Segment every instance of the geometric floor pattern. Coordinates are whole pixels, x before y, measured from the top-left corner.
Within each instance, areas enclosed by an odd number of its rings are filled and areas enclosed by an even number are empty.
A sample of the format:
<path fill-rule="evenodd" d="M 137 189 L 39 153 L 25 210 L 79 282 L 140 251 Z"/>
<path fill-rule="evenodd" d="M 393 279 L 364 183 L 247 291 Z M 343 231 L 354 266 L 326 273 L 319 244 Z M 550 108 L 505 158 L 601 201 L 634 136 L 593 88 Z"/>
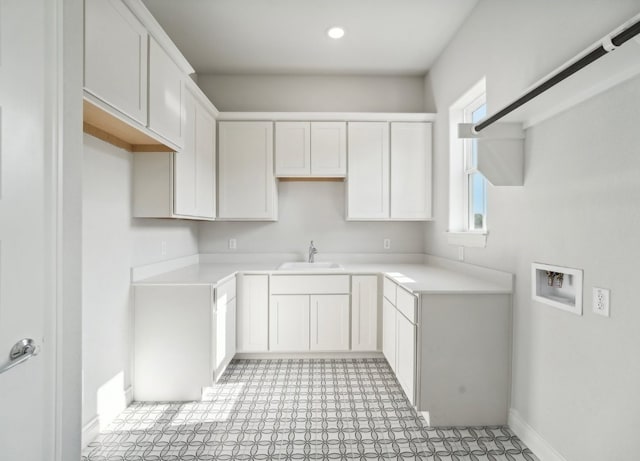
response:
<path fill-rule="evenodd" d="M 192 402 L 145 403 L 135 402 L 127 409 L 83 451 L 82 461 L 111 461 L 342 460 L 515 461 L 538 461 L 531 451 L 506 427 L 472 427 L 430 428 L 409 403 L 385 359 L 233 360 L 219 383 L 206 391 L 202 401 Z"/>

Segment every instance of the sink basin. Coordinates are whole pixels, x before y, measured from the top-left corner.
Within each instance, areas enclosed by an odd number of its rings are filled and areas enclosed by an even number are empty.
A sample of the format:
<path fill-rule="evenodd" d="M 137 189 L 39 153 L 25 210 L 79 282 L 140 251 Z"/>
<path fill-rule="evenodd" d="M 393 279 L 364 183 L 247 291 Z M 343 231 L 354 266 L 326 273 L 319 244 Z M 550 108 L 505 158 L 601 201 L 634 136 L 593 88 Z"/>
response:
<path fill-rule="evenodd" d="M 339 264 L 331 262 L 316 262 L 312 263 L 306 262 L 285 262 L 278 267 L 279 270 L 307 271 L 332 269 L 343 270 L 343 267 Z"/>

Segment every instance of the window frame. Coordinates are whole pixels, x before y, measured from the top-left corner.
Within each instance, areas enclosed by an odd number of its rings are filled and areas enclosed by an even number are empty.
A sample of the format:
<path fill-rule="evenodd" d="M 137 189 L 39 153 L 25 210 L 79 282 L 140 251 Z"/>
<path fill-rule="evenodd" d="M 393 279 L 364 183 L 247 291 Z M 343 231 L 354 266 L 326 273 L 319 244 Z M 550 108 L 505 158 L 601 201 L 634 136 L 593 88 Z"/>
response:
<path fill-rule="evenodd" d="M 487 231 L 487 219 L 488 211 L 486 190 L 487 188 L 487 180 L 482 176 L 485 191 L 483 207 L 484 211 L 482 228 L 476 228 L 474 224 L 473 205 L 473 195 L 472 182 L 474 174 L 482 174 L 473 163 L 473 158 L 474 146 L 477 153 L 477 139 L 470 138 L 461 140 L 463 144 L 462 148 L 463 156 L 463 173 L 464 177 L 463 182 L 463 221 L 465 224 L 464 231 L 486 233 Z M 463 123 L 473 123 L 473 113 L 486 104 L 486 92 L 483 92 L 462 109 L 462 117 Z"/>
<path fill-rule="evenodd" d="M 489 232 L 486 218 L 483 223 L 484 230 L 474 230 L 469 221 L 469 184 L 465 170 L 465 139 L 459 136 L 459 125 L 464 123 L 464 110 L 475 102 L 474 107 L 478 107 L 478 100 L 482 98 L 486 101 L 486 78 L 483 77 L 461 94 L 459 98 L 452 103 L 449 108 L 449 202 L 448 206 L 449 214 L 448 227 L 446 232 L 448 244 L 460 247 L 473 247 L 482 248 L 486 247 L 487 237 Z M 463 258 L 464 252 L 459 252 L 459 258 Z"/>

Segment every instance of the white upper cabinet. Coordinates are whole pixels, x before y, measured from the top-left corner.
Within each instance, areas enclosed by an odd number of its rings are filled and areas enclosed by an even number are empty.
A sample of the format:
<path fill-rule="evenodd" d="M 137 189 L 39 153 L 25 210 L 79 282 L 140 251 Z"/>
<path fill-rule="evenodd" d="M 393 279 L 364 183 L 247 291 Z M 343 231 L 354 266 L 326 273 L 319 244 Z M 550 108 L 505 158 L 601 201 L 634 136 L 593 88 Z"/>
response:
<path fill-rule="evenodd" d="M 391 122 L 391 219 L 402 220 L 425 220 L 431 218 L 431 191 L 432 131 L 431 123 L 417 122 Z"/>
<path fill-rule="evenodd" d="M 311 172 L 311 124 L 308 122 L 275 122 L 275 144 L 276 176 L 281 177 L 286 177 L 309 176 Z"/>
<path fill-rule="evenodd" d="M 197 94 L 197 90 L 191 87 L 196 84 L 185 84 L 185 89 L 183 101 L 183 118 L 184 148 L 174 156 L 174 214 L 211 219 L 215 218 L 215 119 L 212 113 Z"/>
<path fill-rule="evenodd" d="M 149 129 L 166 139 L 178 147 L 182 147 L 183 141 L 181 113 L 182 109 L 183 85 L 184 73 L 176 63 L 154 38 L 150 36 L 149 41 L 149 121 L 148 125 Z"/>
<path fill-rule="evenodd" d="M 346 122 L 311 122 L 311 175 L 319 177 L 345 177 L 347 172 Z"/>
<path fill-rule="evenodd" d="M 148 35 L 146 29 L 121 0 L 85 0 L 85 60 L 84 83 L 85 90 L 102 101 L 144 126 L 147 124 L 147 51 Z"/>
<path fill-rule="evenodd" d="M 346 173 L 346 122 L 294 122 L 284 121 L 275 123 L 275 139 L 276 177 L 344 177 Z"/>
<path fill-rule="evenodd" d="M 348 122 L 348 169 L 347 192 L 347 220 L 384 220 L 389 218 L 389 124 L 385 122 Z"/>
<path fill-rule="evenodd" d="M 218 180 L 219 218 L 229 220 L 277 220 L 277 192 L 273 161 L 273 122 L 247 122 L 219 122 L 219 175 Z"/>

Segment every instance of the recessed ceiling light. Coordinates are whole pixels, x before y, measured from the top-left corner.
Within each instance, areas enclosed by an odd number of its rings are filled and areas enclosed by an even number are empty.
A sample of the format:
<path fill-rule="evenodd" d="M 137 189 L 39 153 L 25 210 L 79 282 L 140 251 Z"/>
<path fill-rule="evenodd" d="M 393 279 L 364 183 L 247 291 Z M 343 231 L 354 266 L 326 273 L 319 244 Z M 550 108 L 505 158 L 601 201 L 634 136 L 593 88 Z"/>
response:
<path fill-rule="evenodd" d="M 336 26 L 329 29 L 328 28 L 327 34 L 330 38 L 335 39 L 339 39 L 343 37 L 345 33 L 344 29 L 341 27 Z"/>

